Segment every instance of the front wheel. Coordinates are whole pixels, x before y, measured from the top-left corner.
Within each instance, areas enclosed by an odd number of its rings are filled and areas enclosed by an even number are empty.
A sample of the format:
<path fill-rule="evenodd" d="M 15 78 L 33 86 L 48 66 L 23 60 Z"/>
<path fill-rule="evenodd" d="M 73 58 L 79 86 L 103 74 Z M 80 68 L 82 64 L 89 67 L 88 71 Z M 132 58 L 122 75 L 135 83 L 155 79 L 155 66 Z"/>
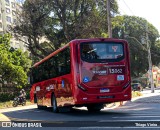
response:
<path fill-rule="evenodd" d="M 12 106 L 15 107 L 19 106 L 18 105 L 17 101 L 13 101 L 13 102 Z"/>
<path fill-rule="evenodd" d="M 37 104 L 37 108 L 41 110 L 46 109 L 46 106 L 42 106 Z"/>
<path fill-rule="evenodd" d="M 54 113 L 58 113 L 59 111 L 57 105 L 57 103 L 55 95 L 53 93 L 52 98 L 52 104 L 53 108 L 52 106 L 52 110 Z"/>

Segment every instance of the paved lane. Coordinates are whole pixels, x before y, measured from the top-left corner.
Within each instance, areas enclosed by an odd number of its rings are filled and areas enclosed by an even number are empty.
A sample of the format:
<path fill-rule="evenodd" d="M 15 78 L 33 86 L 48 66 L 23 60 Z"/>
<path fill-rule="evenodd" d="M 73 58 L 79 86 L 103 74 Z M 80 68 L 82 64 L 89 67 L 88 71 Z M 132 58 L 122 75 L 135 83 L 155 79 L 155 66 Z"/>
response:
<path fill-rule="evenodd" d="M 104 108 L 101 112 L 89 113 L 86 108 L 80 108 L 82 109 L 73 108 L 71 112 L 63 113 L 53 113 L 49 108 L 45 110 L 40 110 L 36 108 L 36 105 L 6 109 L 0 111 L 1 112 L 11 119 L 11 121 L 26 122 L 42 122 L 45 127 L 49 126 L 60 127 L 75 127 L 80 129 L 93 128 L 123 128 L 121 127 L 128 128 L 135 128 L 139 127 L 152 128 L 157 127 L 155 128 L 160 128 L 160 94 L 158 91 L 157 93 L 151 94 L 148 96 L 145 94 L 145 98 L 141 98 L 130 102 L 128 102 L 123 106 L 114 109 L 110 109 Z M 147 92 L 143 92 L 143 93 L 149 93 L 149 91 L 145 91 Z"/>

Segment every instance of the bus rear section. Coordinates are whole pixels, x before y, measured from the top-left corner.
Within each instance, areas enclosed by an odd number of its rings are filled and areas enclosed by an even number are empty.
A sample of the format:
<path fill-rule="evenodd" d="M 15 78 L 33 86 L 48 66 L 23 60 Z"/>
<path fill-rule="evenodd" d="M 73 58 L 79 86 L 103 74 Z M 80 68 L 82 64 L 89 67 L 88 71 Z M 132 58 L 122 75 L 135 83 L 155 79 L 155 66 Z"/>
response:
<path fill-rule="evenodd" d="M 77 77 L 79 77 L 77 80 L 77 85 L 78 89 L 74 93 L 75 104 L 78 106 L 79 105 L 84 105 L 88 107 L 88 109 L 93 109 L 97 107 L 99 107 L 96 109 L 99 110 L 103 107 L 103 104 L 121 101 L 126 101 L 131 99 L 130 69 L 129 54 L 128 46 L 127 42 L 123 40 L 107 39 L 96 39 L 92 40 L 88 40 L 80 41 L 78 45 L 77 46 L 79 55 L 77 55 L 78 63 L 78 69 L 79 73 L 77 73 Z"/>

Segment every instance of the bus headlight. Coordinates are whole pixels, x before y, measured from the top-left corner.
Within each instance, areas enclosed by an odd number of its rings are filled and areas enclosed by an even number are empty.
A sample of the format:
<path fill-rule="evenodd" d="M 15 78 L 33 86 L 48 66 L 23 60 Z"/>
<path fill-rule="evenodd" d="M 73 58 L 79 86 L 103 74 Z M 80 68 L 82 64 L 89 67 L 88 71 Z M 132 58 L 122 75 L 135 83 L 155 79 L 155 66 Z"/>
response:
<path fill-rule="evenodd" d="M 127 88 L 130 84 L 130 82 L 128 82 L 124 87 L 123 85 L 123 89 Z"/>
<path fill-rule="evenodd" d="M 79 88 L 84 91 L 87 91 L 87 89 L 82 86 L 79 84 L 78 83 L 78 88 Z"/>

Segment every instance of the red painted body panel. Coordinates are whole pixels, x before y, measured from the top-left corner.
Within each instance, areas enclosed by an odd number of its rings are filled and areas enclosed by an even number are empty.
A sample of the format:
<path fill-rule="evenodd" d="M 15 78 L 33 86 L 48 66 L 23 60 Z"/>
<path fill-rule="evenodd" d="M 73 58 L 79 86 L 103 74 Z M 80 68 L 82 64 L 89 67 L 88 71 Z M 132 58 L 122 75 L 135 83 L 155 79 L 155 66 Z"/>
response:
<path fill-rule="evenodd" d="M 130 72 L 129 51 L 127 42 L 123 40 L 115 39 L 110 39 L 99 38 L 95 39 L 78 39 L 72 41 L 64 47 L 51 54 L 39 62 L 34 65 L 33 67 L 37 66 L 67 47 L 70 46 L 71 62 L 71 73 L 69 74 L 58 77 L 37 83 L 33 85 L 30 92 L 31 100 L 32 102 L 34 99 L 34 91 L 38 99 L 38 105 L 52 106 L 51 99 L 52 93 L 54 93 L 56 97 L 57 101 L 57 105 L 60 107 L 64 106 L 85 105 L 91 103 L 108 103 L 113 102 L 130 100 L 131 98 Z M 80 55 L 80 43 L 85 42 L 92 42 L 94 41 L 107 41 L 122 42 L 124 45 L 124 50 L 125 58 L 119 62 L 96 63 L 89 63 L 81 60 Z M 89 80 L 89 82 L 82 82 L 86 76 Z M 86 89 L 84 91 L 77 86 L 79 85 Z M 124 80 L 118 80 L 123 74 Z M 41 89 L 35 92 L 35 90 L 37 86 Z M 62 83 L 62 82 L 64 82 L 64 87 Z"/>

